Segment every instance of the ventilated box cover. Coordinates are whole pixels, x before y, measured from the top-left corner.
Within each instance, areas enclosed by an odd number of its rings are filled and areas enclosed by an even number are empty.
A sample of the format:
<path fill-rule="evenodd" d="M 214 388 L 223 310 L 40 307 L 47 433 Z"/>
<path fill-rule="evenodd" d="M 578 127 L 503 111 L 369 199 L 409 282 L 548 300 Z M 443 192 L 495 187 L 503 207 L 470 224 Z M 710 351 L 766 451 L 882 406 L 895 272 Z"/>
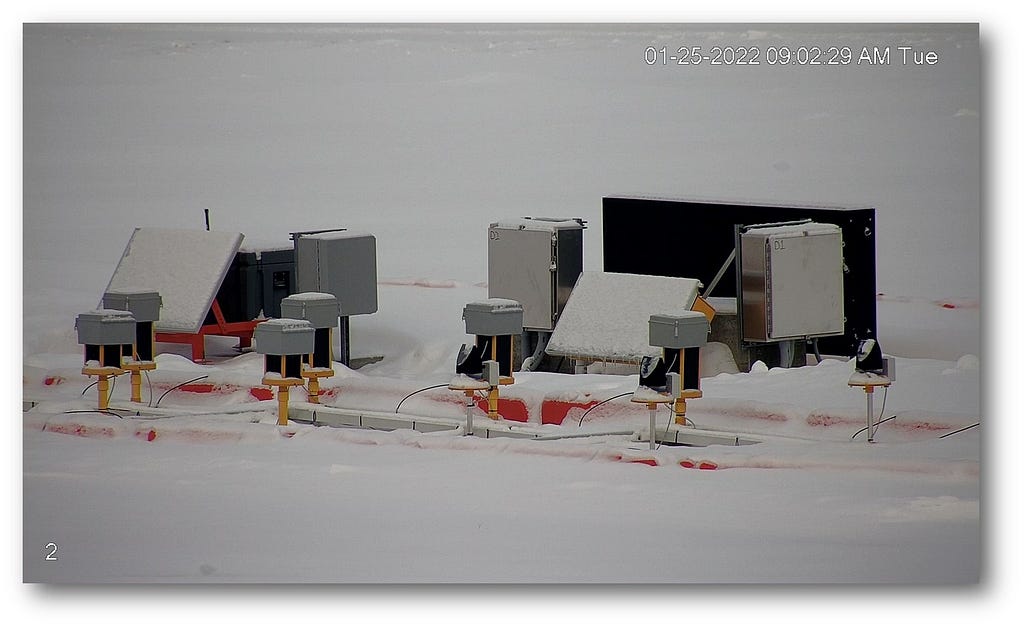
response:
<path fill-rule="evenodd" d="M 103 295 L 103 308 L 108 309 L 130 311 L 137 322 L 153 322 L 159 320 L 162 301 L 158 291 L 124 289 L 108 291 Z"/>
<path fill-rule="evenodd" d="M 701 312 L 692 311 L 675 315 L 651 315 L 649 322 L 649 341 L 652 346 L 673 349 L 680 349 L 706 346 L 709 329 L 708 318 Z"/>
<path fill-rule="evenodd" d="M 314 348 L 315 330 L 310 321 L 282 318 L 265 321 L 257 325 L 254 333 L 255 349 L 259 354 L 280 355 L 303 355 L 312 353 Z"/>
<path fill-rule="evenodd" d="M 466 334 L 489 336 L 517 335 L 523 332 L 523 324 L 524 310 L 518 302 L 508 299 L 494 298 L 467 304 L 464 309 L 463 316 L 466 326 Z"/>
<path fill-rule="evenodd" d="M 836 225 L 809 222 L 792 225 L 769 226 L 749 229 L 741 234 L 742 329 L 744 341 L 772 341 L 844 334 L 843 247 L 842 233 Z"/>
<path fill-rule="evenodd" d="M 332 328 L 338 325 L 340 313 L 339 300 L 330 294 L 315 292 L 308 292 L 289 296 L 281 301 L 281 317 L 309 321 L 313 327 L 319 329 Z"/>
<path fill-rule="evenodd" d="M 134 344 L 136 337 L 136 320 L 130 312 L 110 309 L 100 309 L 77 315 L 75 327 L 76 326 L 79 344 L 88 345 L 127 345 Z"/>
<path fill-rule="evenodd" d="M 373 234 L 343 230 L 343 231 L 305 235 L 297 234 L 296 247 L 297 284 L 299 292 L 320 292 L 334 295 L 340 304 L 340 316 L 376 313 L 378 306 L 377 291 L 376 242 Z"/>

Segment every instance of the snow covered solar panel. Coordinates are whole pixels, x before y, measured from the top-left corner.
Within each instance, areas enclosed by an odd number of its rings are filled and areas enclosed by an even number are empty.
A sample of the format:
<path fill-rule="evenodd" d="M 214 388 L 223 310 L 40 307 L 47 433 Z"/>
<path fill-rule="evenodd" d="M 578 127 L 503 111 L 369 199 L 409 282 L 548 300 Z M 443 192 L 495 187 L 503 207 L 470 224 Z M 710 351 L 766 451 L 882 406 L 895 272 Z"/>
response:
<path fill-rule="evenodd" d="M 158 293 L 163 301 L 159 319 L 155 325 L 156 331 L 194 333 L 198 332 L 207 314 L 244 237 L 241 233 L 155 228 L 136 228 L 130 239 L 105 291 L 106 293 L 130 291 L 140 286 Z"/>
<path fill-rule="evenodd" d="M 552 334 L 546 350 L 551 355 L 621 362 L 638 362 L 643 356 L 657 356 L 662 354 L 662 348 L 649 345 L 649 322 L 651 315 L 681 316 L 690 311 L 697 297 L 699 281 L 695 279 L 590 271 L 585 271 L 581 275 Z"/>

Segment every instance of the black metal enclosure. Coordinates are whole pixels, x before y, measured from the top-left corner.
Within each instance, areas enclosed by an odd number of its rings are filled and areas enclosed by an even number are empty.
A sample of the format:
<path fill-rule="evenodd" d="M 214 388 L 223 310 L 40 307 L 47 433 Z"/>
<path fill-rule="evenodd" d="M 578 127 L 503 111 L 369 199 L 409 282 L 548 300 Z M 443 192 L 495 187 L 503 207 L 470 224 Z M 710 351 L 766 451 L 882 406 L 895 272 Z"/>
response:
<path fill-rule="evenodd" d="M 257 319 L 261 312 L 267 318 L 279 318 L 281 314 L 280 301 L 293 294 L 296 288 L 295 253 L 291 247 L 257 252 L 238 251 L 216 297 L 226 322 L 242 322 Z M 211 324 L 216 321 L 211 311 L 203 324 Z"/>
<path fill-rule="evenodd" d="M 819 346 L 822 353 L 849 356 L 855 355 L 859 339 L 876 338 L 875 209 L 868 207 L 732 202 L 639 197 L 604 197 L 603 202 L 603 249 L 604 271 L 661 276 L 697 278 L 706 286 L 710 284 L 735 247 L 735 229 L 737 225 L 751 225 L 805 219 L 836 225 L 843 231 L 844 289 L 845 335 L 820 339 Z M 736 265 L 734 260 L 710 296 L 733 297 L 737 296 Z"/>

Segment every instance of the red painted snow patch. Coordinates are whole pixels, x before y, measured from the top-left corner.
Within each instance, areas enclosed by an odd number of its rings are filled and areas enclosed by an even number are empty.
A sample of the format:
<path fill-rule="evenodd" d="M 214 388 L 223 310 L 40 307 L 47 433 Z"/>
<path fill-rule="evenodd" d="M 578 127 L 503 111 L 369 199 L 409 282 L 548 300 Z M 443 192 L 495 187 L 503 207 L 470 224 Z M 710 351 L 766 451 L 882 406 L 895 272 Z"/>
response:
<path fill-rule="evenodd" d="M 529 414 L 526 405 L 522 400 L 516 399 L 509 399 L 499 398 L 498 403 L 498 412 L 501 417 L 507 420 L 522 422 L 527 422 L 529 418 Z M 486 413 L 488 410 L 488 403 L 486 398 L 477 401 L 477 407 Z"/>
<path fill-rule="evenodd" d="M 102 437 L 111 438 L 115 437 L 115 431 L 110 427 L 101 427 L 84 425 L 75 422 L 64 424 L 46 424 L 44 430 L 49 432 L 70 435 L 86 437 Z"/>
<path fill-rule="evenodd" d="M 251 396 L 261 401 L 265 401 L 273 399 L 273 392 L 271 389 L 258 387 L 252 387 L 249 391 Z"/>
<path fill-rule="evenodd" d="M 44 380 L 44 385 L 49 386 L 58 385 L 64 382 L 64 378 L 57 376 L 47 376 Z"/>
<path fill-rule="evenodd" d="M 134 437 L 141 439 L 151 442 L 157 438 L 157 432 L 153 429 L 146 430 L 144 429 L 139 429 L 134 432 Z"/>
<path fill-rule="evenodd" d="M 640 458 L 636 459 L 627 460 L 627 462 L 631 463 L 644 464 L 650 466 L 659 466 L 656 460 L 648 458 Z"/>
<path fill-rule="evenodd" d="M 335 387 L 333 388 L 321 389 L 319 394 L 321 398 L 325 398 L 332 399 L 338 396 L 340 392 L 340 388 Z"/>
<path fill-rule="evenodd" d="M 707 460 L 702 460 L 698 462 L 688 458 L 679 461 L 679 465 L 687 469 L 710 470 L 716 470 L 720 468 L 718 464 Z"/>
<path fill-rule="evenodd" d="M 200 383 L 196 384 L 187 384 L 179 387 L 179 389 L 185 392 L 202 393 L 210 393 L 214 391 L 216 385 L 208 383 Z"/>
<path fill-rule="evenodd" d="M 942 303 L 942 307 L 948 309 L 956 309 L 957 307 L 956 305 L 949 303 Z"/>
<path fill-rule="evenodd" d="M 813 412 L 807 416 L 806 421 L 808 425 L 825 427 L 835 425 L 859 425 L 864 424 L 865 420 L 863 416 L 859 417 L 845 416 L 827 414 L 819 412 Z"/>
<path fill-rule="evenodd" d="M 574 408 L 579 408 L 585 410 L 597 405 L 598 401 L 592 401 L 584 403 L 547 399 L 542 402 L 541 409 L 541 414 L 542 424 L 550 424 L 561 425 L 570 410 Z"/>

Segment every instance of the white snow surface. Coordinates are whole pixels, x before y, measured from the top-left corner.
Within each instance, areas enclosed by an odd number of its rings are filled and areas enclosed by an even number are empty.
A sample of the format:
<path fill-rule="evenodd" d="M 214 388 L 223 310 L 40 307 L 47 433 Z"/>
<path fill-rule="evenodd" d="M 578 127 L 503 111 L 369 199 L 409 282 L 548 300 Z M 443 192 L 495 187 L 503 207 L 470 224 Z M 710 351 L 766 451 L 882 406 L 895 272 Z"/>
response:
<path fill-rule="evenodd" d="M 27 25 L 24 30 L 23 398 L 39 404 L 22 415 L 23 496 L 22 575 L 28 581 L 92 583 L 357 582 L 976 583 L 983 565 L 981 477 L 982 429 L 991 443 L 998 425 L 982 420 L 980 377 L 992 375 L 980 343 L 980 68 L 977 31 L 954 26 L 849 28 L 620 25 Z M 320 380 L 325 405 L 344 411 L 396 412 L 462 421 L 465 394 L 447 389 L 464 335 L 462 308 L 485 297 L 487 227 L 500 215 L 581 216 L 585 221 L 585 277 L 602 267 L 601 197 L 621 191 L 653 196 L 820 200 L 877 207 L 879 342 L 898 359 L 898 382 L 875 394 L 875 413 L 895 417 L 879 425 L 874 446 L 864 442 L 865 392 L 848 386 L 853 362 L 829 359 L 808 367 L 731 372 L 722 345 L 706 348 L 702 398 L 687 401 L 687 416 L 699 429 L 749 437 L 755 446 L 660 447 L 655 453 L 626 433 L 647 428 L 647 409 L 629 401 L 636 375 L 519 373 L 500 395 L 531 410 L 531 423 L 500 421 L 495 426 L 577 438 L 544 441 L 302 425 L 276 426 L 276 399 L 259 400 L 262 356 L 234 352 L 231 339 L 209 339 L 210 364 L 194 364 L 164 344 L 143 384 L 143 405 L 130 405 L 128 377 L 114 378 L 111 408 L 121 416 L 97 414 L 73 328 L 75 314 L 94 308 L 133 229 L 196 229 L 207 206 L 217 227 L 279 242 L 289 231 L 343 227 L 375 234 L 379 253 L 379 312 L 351 318 L 352 356 L 385 356 L 377 363 Z M 827 68 L 646 66 L 644 47 L 725 43 L 853 45 L 885 41 L 937 49 L 943 62 L 930 67 Z M 550 401 L 575 402 L 561 425 L 542 425 L 538 413 Z M 144 276 L 131 284 L 161 290 L 166 317 L 174 317 L 166 292 Z M 194 277 L 159 272 L 152 278 L 191 284 Z M 49 542 L 57 543 L 59 561 L 42 560 Z M 295 387 L 291 402 L 302 408 L 305 392 Z M 175 262 L 202 254 L 178 249 Z M 478 409 L 474 426 L 490 422 Z"/>
<path fill-rule="evenodd" d="M 642 357 L 661 355 L 663 349 L 649 345 L 649 319 L 652 314 L 676 316 L 688 313 L 696 299 L 700 282 L 695 279 L 590 271 L 584 271 L 577 281 L 552 334 L 546 351 L 553 355 L 585 357 L 638 363 Z"/>

